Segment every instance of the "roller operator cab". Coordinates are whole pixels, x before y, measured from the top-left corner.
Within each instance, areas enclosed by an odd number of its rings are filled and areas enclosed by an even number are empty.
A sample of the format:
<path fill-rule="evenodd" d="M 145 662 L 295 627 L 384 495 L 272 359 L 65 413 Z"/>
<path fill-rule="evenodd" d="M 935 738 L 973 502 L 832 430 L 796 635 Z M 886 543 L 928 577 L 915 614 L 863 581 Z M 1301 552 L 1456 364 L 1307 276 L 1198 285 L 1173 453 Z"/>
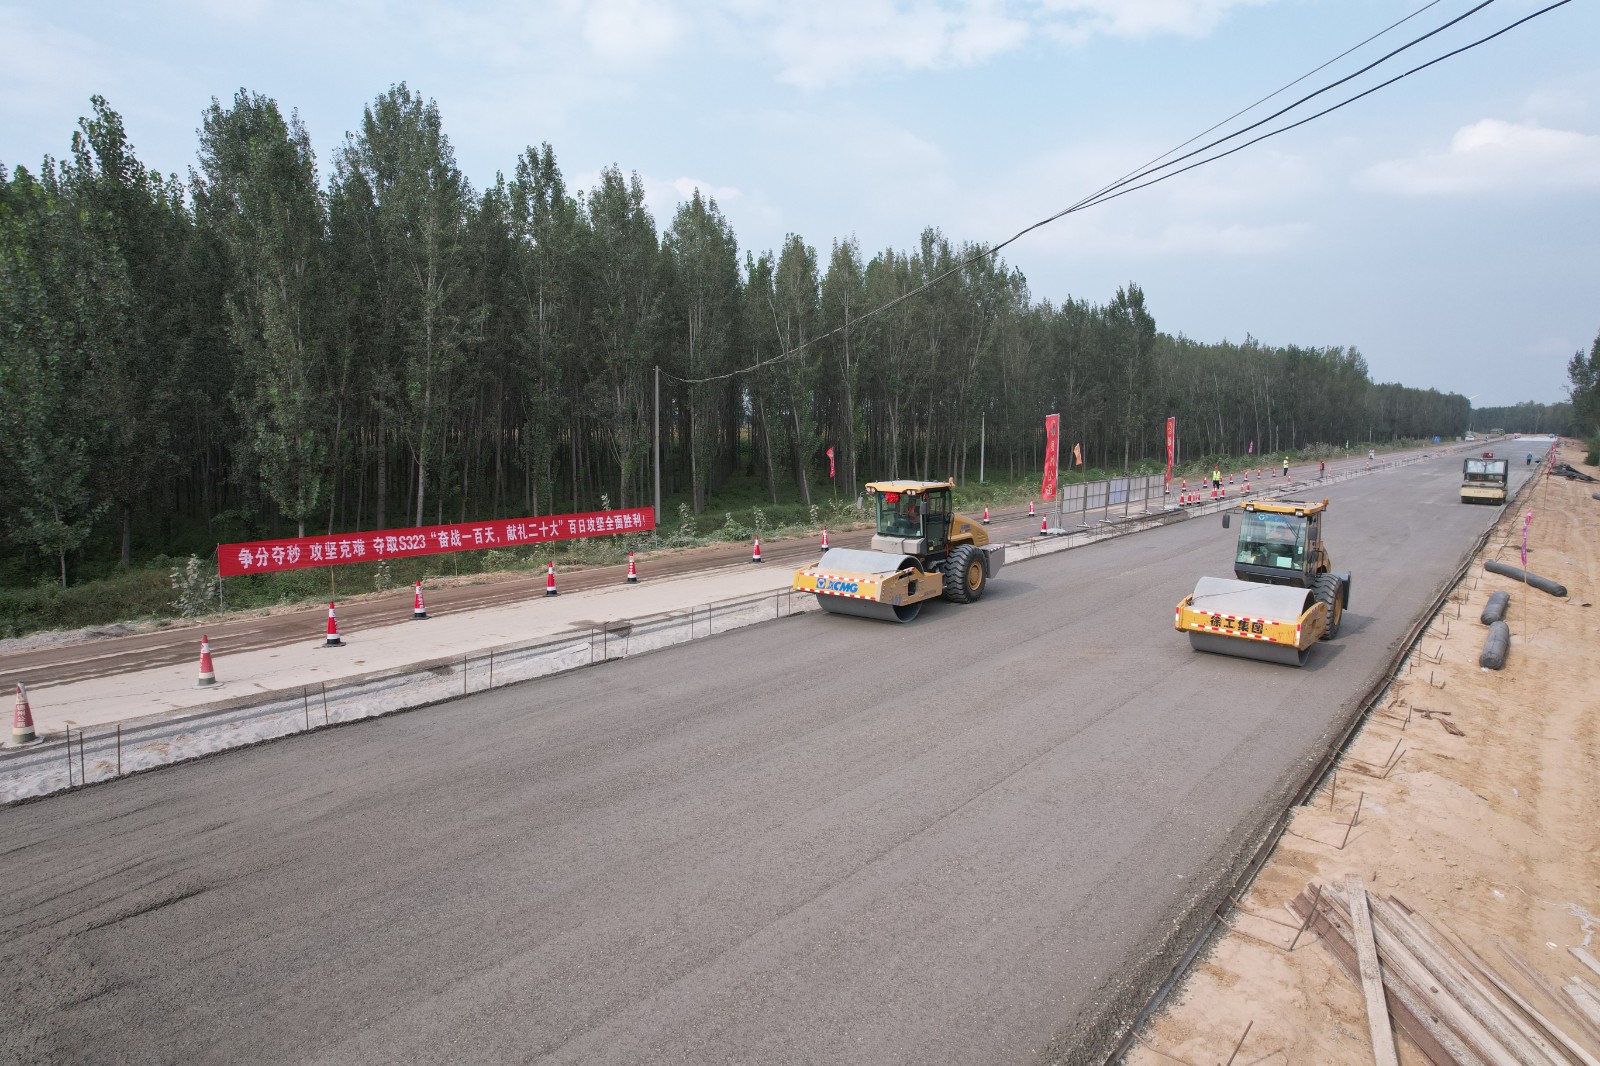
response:
<path fill-rule="evenodd" d="M 1177 604 L 1174 628 L 1189 634 L 1192 646 L 1199 650 L 1302 666 L 1313 643 L 1336 637 L 1349 601 L 1351 574 L 1335 572 L 1320 527 L 1329 501 L 1283 501 L 1242 503 L 1233 578 L 1201 578 L 1193 594 Z M 1225 527 L 1232 515 L 1224 514 Z"/>
<path fill-rule="evenodd" d="M 877 522 L 870 551 L 840 548 L 827 551 L 817 565 L 796 571 L 793 589 L 814 593 L 823 609 L 831 612 L 906 623 L 916 618 L 924 601 L 940 597 L 956 603 L 974 603 L 983 595 L 989 578 L 1004 562 L 1004 546 L 991 545 L 982 524 L 952 510 L 954 482 L 892 481 L 866 484 L 865 491 L 874 502 Z"/>

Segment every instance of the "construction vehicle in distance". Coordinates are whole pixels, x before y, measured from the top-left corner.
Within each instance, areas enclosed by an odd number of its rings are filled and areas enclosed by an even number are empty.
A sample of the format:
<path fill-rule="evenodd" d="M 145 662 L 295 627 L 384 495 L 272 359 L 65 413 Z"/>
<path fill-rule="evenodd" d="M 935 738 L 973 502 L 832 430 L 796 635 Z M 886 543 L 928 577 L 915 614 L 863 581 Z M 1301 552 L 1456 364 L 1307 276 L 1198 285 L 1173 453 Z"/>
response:
<path fill-rule="evenodd" d="M 1349 599 L 1352 575 L 1333 571 L 1320 526 L 1329 502 L 1323 501 L 1256 501 L 1243 503 L 1233 579 L 1201 577 L 1193 593 L 1176 606 L 1175 629 L 1188 633 L 1194 649 L 1302 667 L 1313 644 L 1336 637 Z M 1225 528 L 1231 515 L 1224 514 Z"/>
<path fill-rule="evenodd" d="M 1486 452 L 1482 458 L 1469 458 L 1464 460 L 1460 497 L 1462 503 L 1488 502 L 1494 504 L 1504 504 L 1507 498 L 1509 460 L 1496 459 L 1493 452 Z"/>
<path fill-rule="evenodd" d="M 972 603 L 981 598 L 993 573 L 1004 564 L 1004 546 L 992 545 L 982 524 L 952 509 L 954 482 L 905 481 L 868 483 L 864 490 L 876 502 L 877 522 L 870 551 L 835 547 L 825 552 L 817 564 L 795 571 L 793 590 L 813 593 L 825 611 L 887 621 L 909 622 L 917 617 L 924 602 L 939 597 L 958 603 Z"/>

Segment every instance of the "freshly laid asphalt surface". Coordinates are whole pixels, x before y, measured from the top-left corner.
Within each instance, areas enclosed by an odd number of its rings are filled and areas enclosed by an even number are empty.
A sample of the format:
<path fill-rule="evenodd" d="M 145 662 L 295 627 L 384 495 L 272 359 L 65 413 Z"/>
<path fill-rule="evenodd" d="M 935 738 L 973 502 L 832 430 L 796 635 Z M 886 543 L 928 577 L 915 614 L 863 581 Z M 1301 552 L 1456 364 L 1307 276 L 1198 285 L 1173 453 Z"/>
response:
<path fill-rule="evenodd" d="M 0 1061 L 15 1062 L 1092 1063 L 1164 977 L 1250 851 L 1475 536 L 1501 512 L 1457 503 L 1460 457 L 1446 457 L 1328 487 L 1327 537 L 1336 567 L 1355 572 L 1342 634 L 1299 669 L 1194 653 L 1170 619 L 1200 574 L 1227 575 L 1234 534 L 1212 515 L 1003 569 L 977 606 L 933 605 L 905 627 L 813 613 L 424 710 L 241 751 L 0 812 Z"/>

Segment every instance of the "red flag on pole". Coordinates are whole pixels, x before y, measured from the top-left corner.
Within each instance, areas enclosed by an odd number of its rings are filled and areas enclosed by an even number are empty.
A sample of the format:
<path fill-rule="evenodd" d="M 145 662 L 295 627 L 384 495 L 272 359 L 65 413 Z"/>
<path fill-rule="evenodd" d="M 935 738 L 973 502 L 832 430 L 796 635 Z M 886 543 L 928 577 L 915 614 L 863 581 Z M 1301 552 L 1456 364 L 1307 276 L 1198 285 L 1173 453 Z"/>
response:
<path fill-rule="evenodd" d="M 1047 501 L 1056 499 L 1059 453 L 1059 438 L 1060 418 L 1059 414 L 1049 414 L 1045 420 L 1046 440 L 1044 473 L 1042 489 L 1042 498 Z"/>
<path fill-rule="evenodd" d="M 830 446 L 827 450 L 826 454 L 829 460 L 829 473 L 830 479 L 835 478 L 835 455 L 834 448 Z"/>
<path fill-rule="evenodd" d="M 1254 441 L 1252 440 L 1249 445 L 1248 454 L 1253 454 L 1254 450 Z"/>
<path fill-rule="evenodd" d="M 1529 526 L 1531 526 L 1532 512 L 1530 509 L 1525 516 L 1522 534 L 1521 555 L 1521 565 L 1526 570 L 1527 558 Z"/>
<path fill-rule="evenodd" d="M 1166 460 L 1165 487 L 1169 487 L 1175 458 L 1175 417 L 1168 417 L 1166 424 Z"/>
<path fill-rule="evenodd" d="M 1081 467 L 1083 464 L 1083 460 L 1080 448 L 1080 444 L 1074 443 L 1073 452 L 1074 465 Z"/>

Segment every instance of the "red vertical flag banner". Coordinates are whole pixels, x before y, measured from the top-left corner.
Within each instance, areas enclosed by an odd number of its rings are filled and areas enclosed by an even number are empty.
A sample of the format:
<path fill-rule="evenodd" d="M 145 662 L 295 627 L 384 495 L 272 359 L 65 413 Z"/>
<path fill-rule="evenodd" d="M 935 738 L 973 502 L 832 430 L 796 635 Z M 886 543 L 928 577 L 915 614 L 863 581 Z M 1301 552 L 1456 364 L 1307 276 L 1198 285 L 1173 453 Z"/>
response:
<path fill-rule="evenodd" d="M 825 452 L 829 461 L 829 475 L 830 479 L 835 478 L 835 453 L 834 448 L 830 446 Z"/>
<path fill-rule="evenodd" d="M 1045 420 L 1046 441 L 1044 473 L 1041 496 L 1046 501 L 1055 500 L 1057 493 L 1060 418 L 1059 414 L 1049 414 Z"/>
<path fill-rule="evenodd" d="M 1169 417 L 1166 422 L 1166 467 L 1165 482 L 1169 491 L 1172 471 L 1175 458 L 1175 417 Z"/>
<path fill-rule="evenodd" d="M 1532 516 L 1532 512 L 1530 509 L 1525 516 L 1522 534 L 1521 555 L 1521 563 L 1523 568 L 1526 569 L 1527 563 L 1528 539 Z"/>

